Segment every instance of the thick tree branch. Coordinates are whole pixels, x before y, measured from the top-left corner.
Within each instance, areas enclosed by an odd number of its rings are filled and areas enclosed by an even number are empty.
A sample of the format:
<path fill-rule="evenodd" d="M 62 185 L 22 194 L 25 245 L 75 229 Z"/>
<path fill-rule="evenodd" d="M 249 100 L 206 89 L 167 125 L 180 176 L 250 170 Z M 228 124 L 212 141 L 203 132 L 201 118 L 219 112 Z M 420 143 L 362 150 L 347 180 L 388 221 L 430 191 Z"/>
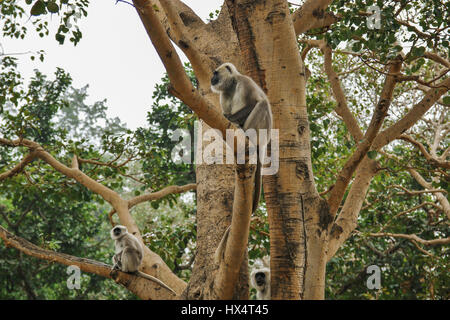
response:
<path fill-rule="evenodd" d="M 91 259 L 81 258 L 41 248 L 24 239 L 14 235 L 0 225 L 0 237 L 3 241 L 6 247 L 13 247 L 30 256 L 41 259 L 69 266 L 76 266 L 85 272 L 96 274 L 103 277 L 113 279 L 141 298 L 146 300 L 153 299 L 174 299 L 173 294 L 169 291 L 161 288 L 161 286 L 152 281 L 133 275 L 122 272 L 117 272 L 115 277 L 111 274 L 112 266 Z"/>
<path fill-rule="evenodd" d="M 238 39 L 241 55 L 247 58 L 243 59 L 244 63 L 245 74 L 249 76 L 267 93 L 267 87 L 264 70 L 262 69 L 258 59 L 256 44 L 253 38 L 254 36 L 250 23 L 249 18 L 252 5 L 248 4 L 252 1 L 244 1 L 226 0 L 225 2 L 232 24 L 233 29 Z"/>
<path fill-rule="evenodd" d="M 414 234 L 406 234 L 386 233 L 368 233 L 369 236 L 374 237 L 390 237 L 406 239 L 412 241 L 414 241 L 427 246 L 445 245 L 450 243 L 450 237 L 441 239 L 425 240 L 421 238 Z"/>
<path fill-rule="evenodd" d="M 340 247 L 356 228 L 358 224 L 358 216 L 360 211 L 372 178 L 376 174 L 378 167 L 377 163 L 367 157 L 365 157 L 355 173 L 355 178 L 352 184 L 345 202 L 335 222 L 332 226 L 330 232 L 328 249 L 327 260 L 332 258 Z"/>
<path fill-rule="evenodd" d="M 414 125 L 417 121 L 421 119 L 426 112 L 440 99 L 440 97 L 450 90 L 450 78 L 448 78 L 439 83 L 438 88 L 433 88 L 428 90 L 425 95 L 420 102 L 413 106 L 413 107 L 403 118 L 387 129 L 381 132 L 376 138 L 373 144 L 372 149 L 377 150 L 388 144 L 399 137 L 403 133 Z"/>
<path fill-rule="evenodd" d="M 340 82 L 339 77 L 334 70 L 332 64 L 332 49 L 323 41 L 319 46 L 324 54 L 324 69 L 327 75 L 330 82 L 333 94 L 337 102 L 337 106 L 335 110 L 338 115 L 342 117 L 347 127 L 355 142 L 357 142 L 363 139 L 363 133 L 359 126 L 358 122 L 350 110 L 342 87 Z"/>
<path fill-rule="evenodd" d="M 246 164 L 242 165 L 237 164 L 236 167 L 236 179 L 233 204 L 233 213 L 231 227 L 228 234 L 223 252 L 219 252 L 224 255 L 220 259 L 219 269 L 215 278 L 214 292 L 218 299 L 224 299 L 228 300 L 232 298 L 245 252 L 247 250 L 249 230 L 251 221 L 252 201 L 247 200 L 253 198 L 254 184 L 254 172 L 256 169 L 256 165 L 250 165 Z"/>
<path fill-rule="evenodd" d="M 335 17 L 330 13 L 325 12 L 326 9 L 332 1 L 330 0 L 307 0 L 302 6 L 302 7 L 295 11 L 292 16 L 292 20 L 294 25 L 296 36 L 306 32 L 311 29 L 323 27 L 328 26 L 337 21 Z"/>
<path fill-rule="evenodd" d="M 184 68 L 178 55 L 153 8 L 153 3 L 148 0 L 134 0 L 133 2 L 148 34 L 157 52 L 165 67 L 172 85 L 177 97 L 179 98 L 187 105 L 202 119 L 211 127 L 219 130 L 225 138 L 226 130 L 235 128 L 223 115 L 220 111 L 206 100 L 193 86 L 185 72 Z"/>
<path fill-rule="evenodd" d="M 372 143 L 377 135 L 387 114 L 388 109 L 391 103 L 394 89 L 396 84 L 395 75 L 400 72 L 403 60 L 401 56 L 398 56 L 395 60 L 391 62 L 389 70 L 390 75 L 386 77 L 381 95 L 368 128 L 362 141 L 358 145 L 355 151 L 345 164 L 338 176 L 328 199 L 328 203 L 330 207 L 330 212 L 334 218 L 336 214 L 343 198 L 347 187 L 356 169 L 371 147 Z"/>

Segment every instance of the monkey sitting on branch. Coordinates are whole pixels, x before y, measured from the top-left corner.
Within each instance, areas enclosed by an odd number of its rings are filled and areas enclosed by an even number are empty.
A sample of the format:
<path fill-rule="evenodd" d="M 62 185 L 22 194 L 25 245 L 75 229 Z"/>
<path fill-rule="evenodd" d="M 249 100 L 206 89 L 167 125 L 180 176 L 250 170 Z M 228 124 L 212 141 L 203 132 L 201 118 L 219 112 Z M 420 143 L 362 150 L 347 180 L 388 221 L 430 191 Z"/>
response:
<path fill-rule="evenodd" d="M 139 240 L 134 235 L 130 234 L 125 226 L 121 225 L 117 225 L 111 230 L 110 234 L 112 239 L 115 240 L 115 254 L 112 259 L 113 263 L 113 270 L 119 270 L 123 272 L 130 273 L 147 279 L 157 283 L 171 292 L 176 296 L 176 292 L 160 280 L 152 276 L 139 271 L 138 269 L 142 262 L 143 256 L 143 248 Z"/>
<path fill-rule="evenodd" d="M 235 66 L 231 63 L 227 62 L 218 67 L 213 73 L 211 80 L 211 90 L 216 93 L 220 93 L 220 104 L 224 115 L 228 120 L 237 125 L 245 131 L 249 129 L 255 129 L 257 136 L 257 166 L 255 176 L 255 188 L 253 202 L 252 212 L 254 212 L 258 206 L 261 190 L 262 181 L 261 176 L 261 163 L 258 152 L 264 154 L 265 147 L 270 141 L 273 117 L 269 100 L 263 90 L 249 77 L 238 72 Z M 261 129 L 266 131 L 266 139 L 262 139 L 259 133 Z"/>
<path fill-rule="evenodd" d="M 231 63 L 227 62 L 218 67 L 213 73 L 211 80 L 211 90 L 216 93 L 220 93 L 220 104 L 224 115 L 228 120 L 237 125 L 245 131 L 249 129 L 255 129 L 257 136 L 257 164 L 256 168 L 254 193 L 252 201 L 252 214 L 257 209 L 260 197 L 262 184 L 261 171 L 262 164 L 258 153 L 265 154 L 265 147 L 270 142 L 273 117 L 269 100 L 263 90 L 249 77 L 238 72 L 235 66 Z M 230 226 L 225 232 L 215 254 L 214 259 L 218 264 L 224 254 L 226 242 L 230 231 Z M 260 131 L 261 129 L 266 131 L 265 139 L 261 138 Z"/>

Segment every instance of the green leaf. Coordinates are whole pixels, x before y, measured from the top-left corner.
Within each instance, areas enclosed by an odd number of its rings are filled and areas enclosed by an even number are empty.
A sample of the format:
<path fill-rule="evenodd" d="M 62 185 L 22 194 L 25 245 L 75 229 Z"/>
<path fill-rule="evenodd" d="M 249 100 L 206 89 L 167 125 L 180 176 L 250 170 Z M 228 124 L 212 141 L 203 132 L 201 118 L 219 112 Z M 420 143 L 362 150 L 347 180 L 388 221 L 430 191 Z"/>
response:
<path fill-rule="evenodd" d="M 396 39 L 396 38 L 395 34 L 390 34 L 388 38 L 389 43 L 395 43 Z"/>
<path fill-rule="evenodd" d="M 355 42 L 352 46 L 352 50 L 355 52 L 359 52 L 360 51 L 362 47 L 361 42 Z"/>
<path fill-rule="evenodd" d="M 413 49 L 412 47 L 411 53 L 413 57 L 418 57 L 423 56 L 423 55 L 425 51 L 425 47 L 414 47 Z"/>
<path fill-rule="evenodd" d="M 54 13 L 58 13 L 59 11 L 59 6 L 54 2 L 48 2 L 47 6 L 47 10 L 48 8 L 49 12 Z"/>
<path fill-rule="evenodd" d="M 61 34 L 57 34 L 56 33 L 55 38 L 61 45 L 64 44 L 65 36 Z"/>
<path fill-rule="evenodd" d="M 443 98 L 443 103 L 446 105 L 450 105 L 450 96 L 447 96 Z"/>
<path fill-rule="evenodd" d="M 31 15 L 36 16 L 47 13 L 46 12 L 46 6 L 44 2 L 45 1 L 39 0 L 32 6 L 30 13 Z"/>
<path fill-rule="evenodd" d="M 372 158 L 372 160 L 376 158 L 377 154 L 377 151 L 373 150 L 372 150 L 368 152 L 367 155 L 371 160 Z"/>

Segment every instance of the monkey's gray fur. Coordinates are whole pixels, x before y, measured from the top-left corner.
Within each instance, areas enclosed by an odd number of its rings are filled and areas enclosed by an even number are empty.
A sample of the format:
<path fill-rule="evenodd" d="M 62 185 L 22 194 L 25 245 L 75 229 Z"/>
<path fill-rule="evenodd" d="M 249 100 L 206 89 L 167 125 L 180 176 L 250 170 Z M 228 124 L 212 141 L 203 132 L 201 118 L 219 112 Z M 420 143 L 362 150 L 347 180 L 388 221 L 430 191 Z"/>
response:
<path fill-rule="evenodd" d="M 271 298 L 270 281 L 270 269 L 266 267 L 262 267 L 260 268 L 254 269 L 251 273 L 250 282 L 251 280 L 251 286 L 257 290 L 256 296 L 257 300 L 270 300 Z"/>
<path fill-rule="evenodd" d="M 132 273 L 157 283 L 171 292 L 176 295 L 176 292 L 160 280 L 152 276 L 139 271 L 138 269 L 142 262 L 143 256 L 143 248 L 141 243 L 134 235 L 130 234 L 125 226 L 121 225 L 118 225 L 111 229 L 110 235 L 112 239 L 115 240 L 115 254 L 112 259 L 113 263 L 113 270 L 120 270 L 127 273 Z"/>
<path fill-rule="evenodd" d="M 272 127 L 272 113 L 269 101 L 263 90 L 249 77 L 239 73 L 233 64 L 228 62 L 221 65 L 214 72 L 211 81 L 211 88 L 213 92 L 220 94 L 220 103 L 225 117 L 234 123 L 240 126 L 244 131 L 250 128 L 257 129 L 268 129 L 268 139 L 266 143 L 270 141 L 270 130 Z"/>
<path fill-rule="evenodd" d="M 249 77 L 239 73 L 234 65 L 228 62 L 221 65 L 214 71 L 211 80 L 211 88 L 213 92 L 220 94 L 220 103 L 225 117 L 230 121 L 236 124 L 245 131 L 248 129 L 255 129 L 258 137 L 258 148 L 265 154 L 264 149 L 270 140 L 270 134 L 273 118 L 270 103 L 264 91 Z M 261 172 L 261 164 L 257 148 L 257 164 L 255 176 L 255 187 L 253 199 L 252 214 L 258 206 L 260 197 L 262 183 Z M 216 251 L 215 258 L 217 264 L 223 256 L 226 242 L 230 230 L 230 226 L 226 231 Z M 258 129 L 267 129 L 267 141 L 259 141 L 259 133 Z"/>
<path fill-rule="evenodd" d="M 270 103 L 264 91 L 249 77 L 241 74 L 232 63 L 224 63 L 215 70 L 211 79 L 211 87 L 212 91 L 220 94 L 220 102 L 225 118 L 241 127 L 244 131 L 251 128 L 259 134 L 258 129 L 267 129 L 267 142 L 258 141 L 258 146 L 263 152 L 261 153 L 265 155 L 264 148 L 270 140 L 270 131 L 272 127 L 273 118 Z M 253 200 L 252 212 L 255 211 L 259 203 L 262 182 L 261 175 L 261 162 L 257 153 L 257 166 L 255 176 L 255 188 Z M 217 264 L 223 256 L 226 242 L 230 230 L 230 226 L 226 231 L 216 251 L 215 258 Z"/>

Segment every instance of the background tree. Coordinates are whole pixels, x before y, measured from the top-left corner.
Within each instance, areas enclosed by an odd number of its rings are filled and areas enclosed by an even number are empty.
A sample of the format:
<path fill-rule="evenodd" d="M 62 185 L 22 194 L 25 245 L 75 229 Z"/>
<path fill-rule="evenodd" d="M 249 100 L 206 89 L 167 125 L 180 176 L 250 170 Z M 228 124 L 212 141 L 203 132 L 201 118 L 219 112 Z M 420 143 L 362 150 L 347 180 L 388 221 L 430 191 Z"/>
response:
<path fill-rule="evenodd" d="M 88 190 L 66 180 L 45 166 L 34 161 L 30 163 L 21 175 L 1 181 L 0 210 L 0 223 L 18 236 L 26 238 L 46 249 L 65 252 L 72 255 L 87 256 L 102 260 L 110 257 L 111 245 L 107 236 L 108 224 L 102 223 L 107 216 L 106 206 L 98 204 L 93 193 Z M 2 115 L 2 135 L 7 136 L 18 130 L 52 148 L 57 155 L 63 156 L 66 151 L 60 142 L 67 141 L 68 130 L 75 129 L 71 133 L 81 140 L 87 139 L 93 134 L 98 134 L 106 128 L 97 127 L 91 128 L 80 124 L 85 116 L 113 123 L 119 119 L 105 119 L 105 103 L 96 103 L 92 106 L 85 104 L 86 88 L 79 90 L 71 87 L 71 77 L 61 70 L 56 71 L 54 81 L 37 72 L 26 89 L 21 84 L 23 80 L 17 71 L 14 59 L 4 58 L 2 62 L 2 84 L 16 90 L 12 95 L 17 98 L 15 106 L 9 98 Z M 67 290 L 66 281 L 68 276 L 65 267 L 29 257 L 14 249 L 2 247 L 0 251 L 0 278 L 1 284 L 0 296 L 4 299 L 67 299 L 71 298 L 84 299 L 105 299 L 134 298 L 127 290 L 115 290 L 110 282 L 98 276 L 86 274 L 81 278 L 81 290 Z M 22 154 L 9 150 L 3 150 L 0 167 L 5 168 L 13 159 L 17 159 Z M 116 133 L 126 129 L 118 125 Z"/>
<path fill-rule="evenodd" d="M 448 1 L 306 1 L 298 8 L 290 8 L 287 1 L 225 1 L 217 18 L 205 24 L 184 2 L 137 0 L 133 3 L 153 44 L 166 68 L 170 82 L 169 92 L 181 100 L 203 121 L 203 128 L 216 128 L 224 135 L 226 129 L 235 127 L 221 115 L 217 97 L 209 89 L 210 72 L 221 62 L 230 61 L 256 81 L 268 94 L 274 113 L 274 128 L 279 129 L 280 168 L 277 174 L 264 177 L 264 195 L 269 225 L 272 291 L 272 299 L 321 299 L 325 297 L 326 270 L 345 276 L 340 259 L 344 260 L 361 276 L 368 264 L 379 261 L 390 274 L 389 290 L 377 293 L 377 297 L 389 298 L 403 291 L 412 293 L 415 297 L 445 298 L 446 275 L 442 268 L 447 262 L 449 204 L 447 199 L 448 173 L 448 91 L 450 86 L 448 52 Z M 10 150 L 23 152 L 23 160 L 18 163 L 10 156 L 2 181 L 22 172 L 32 159 L 39 159 L 54 171 L 88 189 L 111 204 L 110 218 L 116 211 L 120 222 L 144 241 L 129 209 L 141 202 L 196 188 L 196 250 L 194 267 L 188 285 L 153 251 L 146 249 L 143 271 L 157 276 L 175 289 L 182 298 L 201 299 L 248 298 L 248 237 L 251 224 L 251 201 L 242 195 L 252 194 L 252 165 L 214 165 L 203 163 L 196 165 L 196 186 L 170 187 L 160 192 L 140 195 L 128 200 L 117 193 L 124 183 L 107 180 L 126 175 L 130 161 L 152 157 L 140 143 L 145 136 L 125 135 L 103 139 L 102 149 L 109 152 L 106 157 L 78 142 L 62 148 L 66 154 L 57 156 L 48 144 L 49 134 L 41 135 L 35 124 L 44 121 L 46 117 L 28 117 L 28 110 L 22 117 L 13 118 L 0 142 Z M 109 277 L 108 266 L 40 249 L 13 236 L 2 227 L 0 235 L 6 243 L 31 255 L 65 264 L 77 264 L 85 271 Z M 159 291 L 145 280 L 120 273 L 115 280 L 142 298 L 171 298 L 167 293 Z M 64 26 L 66 1 L 57 2 L 29 1 L 36 25 L 45 24 L 45 12 L 59 13 Z M 345 296 L 352 285 L 354 296 L 365 297 L 360 282 L 349 282 L 338 288 L 332 282 L 326 290 L 331 297 Z M 417 255 L 427 264 L 422 282 L 408 264 L 396 269 L 394 262 Z M 12 19 L 7 23 L 6 34 L 19 37 L 24 33 L 11 32 L 22 9 L 11 2 L 2 13 Z M 212 263 L 215 249 L 229 223 L 232 225 L 223 260 L 217 265 Z M 198 85 L 193 85 L 173 46 L 175 42 L 190 60 Z M 19 110 L 33 108 L 36 101 L 22 102 L 28 107 L 20 109 L 14 87 L 3 99 L 14 104 Z M 56 36 L 60 42 L 62 33 L 74 32 L 70 40 L 76 43 L 82 37 L 78 29 L 63 27 Z M 368 243 L 362 249 L 345 242 L 353 234 L 351 241 Z M 84 13 L 87 2 L 73 2 L 77 9 Z M 307 67 L 312 71 L 307 88 Z M 366 250 L 378 256 L 380 260 L 372 259 Z M 317 49 L 319 57 L 311 57 Z"/>

